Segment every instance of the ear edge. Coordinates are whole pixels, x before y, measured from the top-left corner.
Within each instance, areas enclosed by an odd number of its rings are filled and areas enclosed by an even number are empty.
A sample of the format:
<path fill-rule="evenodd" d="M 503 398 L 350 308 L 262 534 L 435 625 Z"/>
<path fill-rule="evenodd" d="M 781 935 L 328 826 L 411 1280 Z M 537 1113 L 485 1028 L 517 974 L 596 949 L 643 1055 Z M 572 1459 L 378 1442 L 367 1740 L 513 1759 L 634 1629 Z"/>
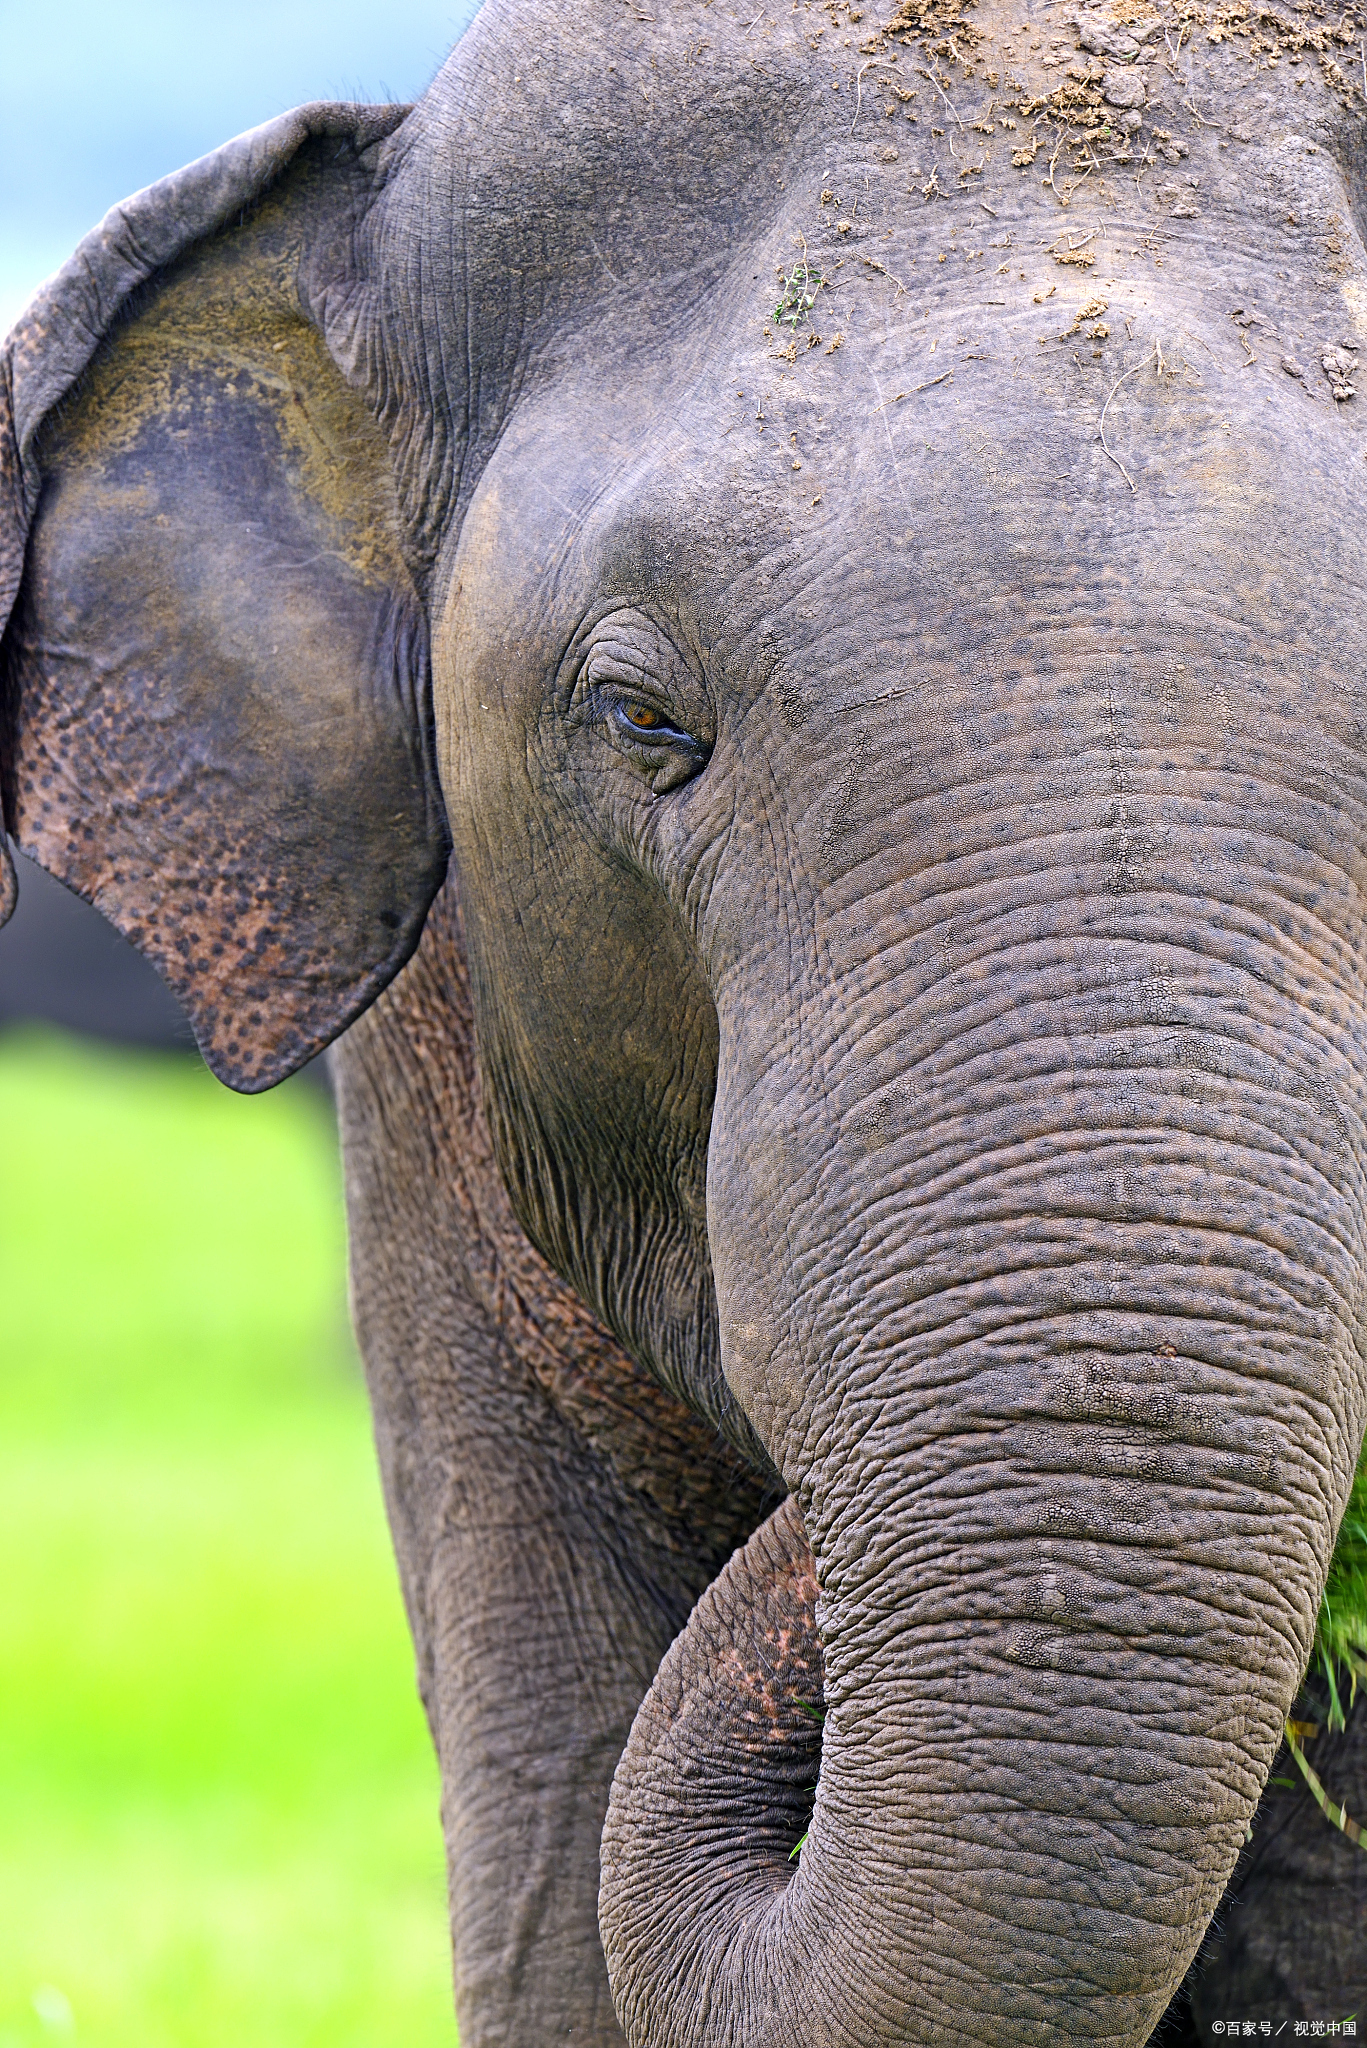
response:
<path fill-rule="evenodd" d="M 115 208 L 22 317 L 0 356 L 0 623 L 6 627 L 0 652 L 13 721 L 24 662 L 13 614 L 43 490 L 44 435 L 49 421 L 68 410 L 104 345 L 160 295 L 163 281 L 198 247 L 247 222 L 307 143 L 338 139 L 373 192 L 378 186 L 373 164 L 361 172 L 358 156 L 395 133 L 407 110 L 321 105 L 299 109 Z M 273 1085 L 345 1029 L 402 966 L 418 943 L 427 909 L 445 874 L 449 838 L 437 780 L 424 620 L 419 625 L 418 673 L 361 677 L 357 697 L 388 692 L 390 725 L 405 705 L 414 745 L 404 852 L 398 863 L 411 892 L 397 908 L 381 913 L 387 944 L 367 946 L 359 974 L 345 979 L 305 1028 L 278 1033 L 262 1057 L 249 1055 L 232 1020 L 220 1017 L 222 989 L 205 988 L 197 1005 L 185 939 L 148 938 L 137 908 L 118 900 L 105 879 L 71 856 L 75 848 L 25 819 L 9 773 L 4 776 L 4 814 L 25 849 L 138 943 L 189 1010 L 207 1062 L 226 1084 L 248 1093 Z M 339 381 L 346 377 L 309 306 L 302 274 L 293 287 L 293 317 L 314 331 Z M 0 923 L 14 902 L 13 868 L 0 835 Z M 341 201 L 343 230 L 353 230 L 358 209 Z M 301 986 L 318 964 L 305 948 Z M 405 750 L 390 732 L 388 754 Z"/>
<path fill-rule="evenodd" d="M 32 442 L 51 412 L 77 383 L 137 287 L 261 198 L 308 142 L 333 136 L 361 152 L 387 140 L 406 120 L 410 107 L 318 101 L 303 105 L 225 143 L 221 148 L 116 204 L 22 311 L 0 348 L 0 676 L 4 668 L 3 641 L 22 578 L 28 536 L 41 482 Z M 17 901 L 17 878 L 5 839 L 5 815 L 0 804 L 0 928 L 7 922 Z"/>

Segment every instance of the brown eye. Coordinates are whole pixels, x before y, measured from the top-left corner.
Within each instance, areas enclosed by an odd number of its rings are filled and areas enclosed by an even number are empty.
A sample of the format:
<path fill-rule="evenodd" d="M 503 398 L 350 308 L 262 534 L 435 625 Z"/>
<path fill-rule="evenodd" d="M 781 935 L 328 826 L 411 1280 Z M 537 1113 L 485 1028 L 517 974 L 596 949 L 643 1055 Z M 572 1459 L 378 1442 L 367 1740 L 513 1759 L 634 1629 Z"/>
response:
<path fill-rule="evenodd" d="M 658 753 L 659 747 L 675 745 L 689 747 L 693 745 L 688 736 L 673 726 L 665 713 L 643 699 L 621 698 L 611 706 L 609 715 L 620 731 L 629 734 L 635 739 L 649 738 L 655 745 L 653 751 Z"/>

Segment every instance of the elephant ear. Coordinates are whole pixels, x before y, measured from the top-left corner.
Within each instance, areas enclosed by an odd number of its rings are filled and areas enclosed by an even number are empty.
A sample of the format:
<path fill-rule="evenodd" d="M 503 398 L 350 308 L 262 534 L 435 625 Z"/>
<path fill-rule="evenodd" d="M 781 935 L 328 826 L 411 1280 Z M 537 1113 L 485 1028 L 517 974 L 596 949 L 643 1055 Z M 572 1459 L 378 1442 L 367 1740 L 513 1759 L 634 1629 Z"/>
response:
<path fill-rule="evenodd" d="M 185 1007 L 209 1066 L 232 1087 L 256 1092 L 294 1070 L 352 1021 L 410 956 L 445 869 L 449 841 L 436 773 L 425 614 L 407 562 L 386 438 L 329 349 L 353 362 L 366 346 L 365 224 L 404 110 L 317 106 L 283 117 L 115 209 L 12 331 L 0 365 L 0 774 L 6 827 L 24 850 L 103 912 L 154 963 Z"/>

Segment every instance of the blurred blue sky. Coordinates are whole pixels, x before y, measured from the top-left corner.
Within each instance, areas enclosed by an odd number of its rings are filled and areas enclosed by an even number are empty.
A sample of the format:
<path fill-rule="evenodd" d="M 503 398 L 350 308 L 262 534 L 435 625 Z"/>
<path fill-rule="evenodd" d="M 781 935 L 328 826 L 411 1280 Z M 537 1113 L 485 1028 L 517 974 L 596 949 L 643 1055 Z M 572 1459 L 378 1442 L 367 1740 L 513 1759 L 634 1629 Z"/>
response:
<path fill-rule="evenodd" d="M 0 0 L 0 335 L 31 294 L 113 202 L 279 112 L 309 99 L 410 100 L 422 91 L 477 8 L 474 0 L 263 0 L 58 0 Z"/>

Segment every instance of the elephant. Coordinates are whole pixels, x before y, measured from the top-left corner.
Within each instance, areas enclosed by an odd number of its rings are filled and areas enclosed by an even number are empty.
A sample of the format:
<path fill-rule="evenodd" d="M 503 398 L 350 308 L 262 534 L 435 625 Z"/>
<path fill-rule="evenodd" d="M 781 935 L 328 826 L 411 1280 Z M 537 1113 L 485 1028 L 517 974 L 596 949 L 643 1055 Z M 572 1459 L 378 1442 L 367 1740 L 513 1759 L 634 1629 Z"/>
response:
<path fill-rule="evenodd" d="M 334 1040 L 354 1309 L 422 1694 L 441 1765 L 461 2042 L 802 2048 L 1204 2037 L 1256 1995 L 1346 2019 L 1367 1971 L 1358 1868 L 1309 1803 L 1273 1777 L 1364 1437 L 1367 772 L 1366 446 L 1353 378 L 1367 323 L 1357 17 L 1205 0 L 887 0 L 886 18 L 857 4 L 490 0 L 413 108 L 312 104 L 116 207 L 18 323 L 0 375 L 1 776 L 6 830 L 26 853 L 100 909 L 161 972 L 228 1086 L 266 1089 Z M 1286 1930 L 1308 1902 L 1346 1932 L 1333 1953 Z M 1335 1755 L 1351 1787 L 1364 1731 L 1356 1714 Z"/>

